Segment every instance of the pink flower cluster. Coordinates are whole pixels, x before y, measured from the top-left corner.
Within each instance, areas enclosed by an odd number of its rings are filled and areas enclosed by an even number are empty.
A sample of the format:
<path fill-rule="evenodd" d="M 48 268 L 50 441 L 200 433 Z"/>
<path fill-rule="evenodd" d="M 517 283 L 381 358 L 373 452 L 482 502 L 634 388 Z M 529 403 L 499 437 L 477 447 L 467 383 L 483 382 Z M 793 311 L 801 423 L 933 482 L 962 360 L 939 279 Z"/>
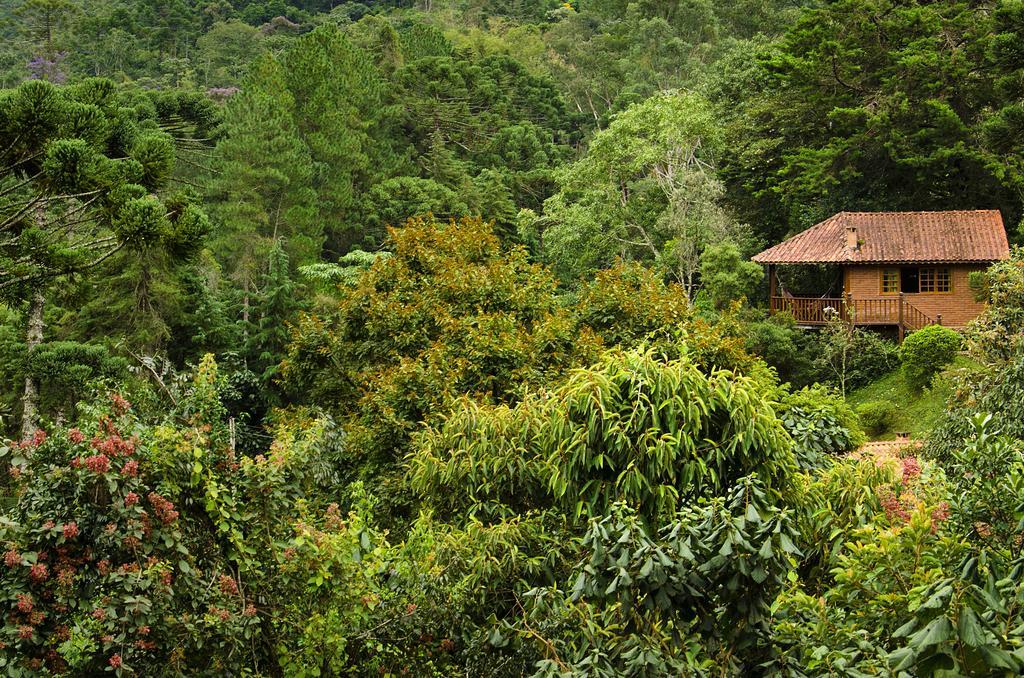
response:
<path fill-rule="evenodd" d="M 32 581 L 36 583 L 40 583 L 47 580 L 49 576 L 49 570 L 46 564 L 42 563 L 38 563 L 31 566 L 29 576 Z"/>
<path fill-rule="evenodd" d="M 219 588 L 224 595 L 238 595 L 238 588 L 236 580 L 228 575 L 220 575 L 218 579 Z"/>
<path fill-rule="evenodd" d="M 22 593 L 17 595 L 17 602 L 16 606 L 19 612 L 24 614 L 28 614 L 32 612 L 34 604 L 31 595 Z"/>
<path fill-rule="evenodd" d="M 948 502 L 942 501 L 931 513 L 931 518 L 933 526 L 932 528 L 933 532 L 937 529 L 938 524 L 948 519 L 950 514 Z"/>
<path fill-rule="evenodd" d="M 885 512 L 888 519 L 894 522 L 906 522 L 910 520 L 911 514 L 908 508 L 900 497 L 896 496 L 892 491 L 888 489 L 880 493 L 879 499 L 882 507 Z"/>
<path fill-rule="evenodd" d="M 137 476 L 139 467 L 136 460 L 132 459 L 125 463 L 122 469 L 122 474 L 126 477 L 133 478 Z"/>
<path fill-rule="evenodd" d="M 124 505 L 127 507 L 133 506 L 139 502 L 140 496 L 136 493 L 130 490 L 125 496 L 124 501 Z"/>
<path fill-rule="evenodd" d="M 87 468 L 91 471 L 98 474 L 104 474 L 108 472 L 110 468 L 110 459 L 104 454 L 99 454 L 85 458 L 84 463 Z"/>
<path fill-rule="evenodd" d="M 151 492 L 147 497 L 158 519 L 165 525 L 172 523 L 178 518 L 179 514 L 174 508 L 174 504 L 155 492 Z"/>
<path fill-rule="evenodd" d="M 64 586 L 70 586 L 74 581 L 74 577 L 75 573 L 73 569 L 69 568 L 62 568 L 58 570 L 57 577 L 58 584 Z"/>
<path fill-rule="evenodd" d="M 211 605 L 208 609 L 208 613 L 212 615 L 217 617 L 221 621 L 227 621 L 231 618 L 231 614 L 229 610 Z"/>
<path fill-rule="evenodd" d="M 917 457 L 906 457 L 902 459 L 902 475 L 903 483 L 906 484 L 917 478 L 921 475 L 921 467 Z"/>
<path fill-rule="evenodd" d="M 45 431 L 41 429 L 36 429 L 31 438 L 25 440 L 21 442 L 13 441 L 9 444 L 13 450 L 25 450 L 37 447 L 43 444 L 47 438 L 47 435 Z M 14 475 L 13 471 L 15 467 L 11 467 L 12 475 Z"/>
<path fill-rule="evenodd" d="M 64 524 L 62 530 L 63 535 L 65 539 L 72 539 L 79 534 L 79 529 L 76 522 L 70 522 Z"/>
<path fill-rule="evenodd" d="M 15 549 L 11 549 L 6 551 L 4 555 L 4 561 L 7 566 L 12 568 L 21 565 L 21 556 Z"/>
<path fill-rule="evenodd" d="M 116 431 L 105 438 L 95 437 L 90 442 L 91 446 L 98 452 L 114 458 L 122 456 L 131 456 L 135 451 L 135 440 L 122 438 Z"/>
<path fill-rule="evenodd" d="M 77 428 L 73 428 L 68 431 L 68 437 L 71 443 L 75 444 L 79 444 L 85 441 L 85 436 L 82 431 Z"/>
<path fill-rule="evenodd" d="M 131 407 L 131 403 L 119 394 L 113 393 L 111 396 L 111 402 L 115 414 L 119 416 L 123 415 L 129 411 Z"/>

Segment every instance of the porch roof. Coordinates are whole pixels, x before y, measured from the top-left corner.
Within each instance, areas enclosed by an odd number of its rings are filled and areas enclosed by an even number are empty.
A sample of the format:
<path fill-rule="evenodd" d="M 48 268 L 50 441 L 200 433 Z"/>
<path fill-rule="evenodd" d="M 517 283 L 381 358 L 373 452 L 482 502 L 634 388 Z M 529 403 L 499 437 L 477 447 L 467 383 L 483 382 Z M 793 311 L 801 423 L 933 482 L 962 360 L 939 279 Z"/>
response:
<path fill-rule="evenodd" d="M 842 264 L 897 263 L 983 263 L 1004 259 L 1009 256 L 1009 246 L 999 210 L 976 210 L 972 211 L 907 212 L 842 212 L 754 256 L 752 260 L 764 264 L 812 264 L 819 263 Z"/>

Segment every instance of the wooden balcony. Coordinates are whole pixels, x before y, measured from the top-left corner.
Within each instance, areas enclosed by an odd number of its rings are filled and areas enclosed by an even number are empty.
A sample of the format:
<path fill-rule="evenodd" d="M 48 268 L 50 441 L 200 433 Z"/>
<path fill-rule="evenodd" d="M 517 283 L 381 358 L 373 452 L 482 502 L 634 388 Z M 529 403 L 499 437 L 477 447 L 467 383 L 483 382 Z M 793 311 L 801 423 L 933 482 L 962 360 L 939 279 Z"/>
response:
<path fill-rule="evenodd" d="M 835 318 L 860 326 L 896 326 L 902 333 L 916 330 L 931 324 L 941 323 L 941 316 L 936 320 L 921 311 L 900 296 L 870 298 L 812 297 L 773 296 L 770 301 L 770 310 L 772 314 L 785 311 L 793 315 L 798 325 L 811 326 L 825 325 Z"/>

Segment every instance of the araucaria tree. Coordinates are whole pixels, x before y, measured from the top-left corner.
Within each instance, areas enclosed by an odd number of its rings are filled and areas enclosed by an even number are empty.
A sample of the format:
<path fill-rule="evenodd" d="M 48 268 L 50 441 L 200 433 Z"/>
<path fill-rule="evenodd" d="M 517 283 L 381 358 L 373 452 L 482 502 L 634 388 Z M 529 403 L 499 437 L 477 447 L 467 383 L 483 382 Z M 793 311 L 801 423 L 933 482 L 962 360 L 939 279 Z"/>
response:
<path fill-rule="evenodd" d="M 166 185 L 174 166 L 174 150 L 171 137 L 160 130 L 151 108 L 122 106 L 114 85 L 108 80 L 90 80 L 64 88 L 41 81 L 30 81 L 13 90 L 0 92 L 0 277 L 0 296 L 11 303 L 27 302 L 27 343 L 29 351 L 43 341 L 43 313 L 47 290 L 57 279 L 71 280 L 90 271 L 124 248 L 145 248 L 160 245 L 184 252 L 205 234 L 207 221 L 202 211 L 184 200 L 166 204 L 157 193 Z M 26 437 L 34 431 L 38 388 L 31 374 L 26 376 L 21 427 Z"/>

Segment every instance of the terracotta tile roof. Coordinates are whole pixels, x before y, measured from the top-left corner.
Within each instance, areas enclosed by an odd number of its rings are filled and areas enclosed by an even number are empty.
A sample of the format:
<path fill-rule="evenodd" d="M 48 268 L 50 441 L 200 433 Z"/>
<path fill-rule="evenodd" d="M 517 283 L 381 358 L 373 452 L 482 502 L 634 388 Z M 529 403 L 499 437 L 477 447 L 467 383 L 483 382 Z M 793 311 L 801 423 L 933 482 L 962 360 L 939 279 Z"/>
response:
<path fill-rule="evenodd" d="M 910 212 L 842 212 L 753 257 L 754 261 L 766 264 L 830 263 L 927 263 L 986 262 L 1009 258 L 1009 247 L 999 210 L 979 210 L 975 211 Z M 847 246 L 853 240 L 860 244 L 855 247 Z"/>

